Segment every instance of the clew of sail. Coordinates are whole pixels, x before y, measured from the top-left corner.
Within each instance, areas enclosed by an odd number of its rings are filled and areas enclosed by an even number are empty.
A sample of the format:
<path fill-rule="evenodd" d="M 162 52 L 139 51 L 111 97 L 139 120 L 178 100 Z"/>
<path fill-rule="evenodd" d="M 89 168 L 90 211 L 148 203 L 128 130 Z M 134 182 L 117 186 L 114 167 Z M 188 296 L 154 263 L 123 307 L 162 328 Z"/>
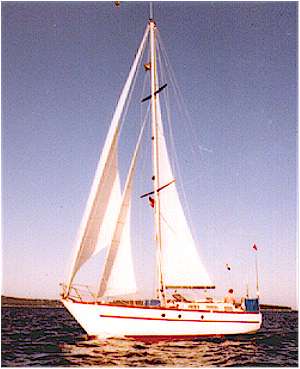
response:
<path fill-rule="evenodd" d="M 100 282 L 98 297 L 122 296 L 136 293 L 136 284 L 132 256 L 130 237 L 130 218 L 131 198 L 133 181 L 137 158 L 138 153 L 142 136 L 146 122 L 146 118 L 143 124 L 141 130 L 136 146 L 131 162 L 125 185 L 122 198 L 120 205 L 118 217 L 116 222 L 111 244 L 108 251 L 102 276 Z"/>
<path fill-rule="evenodd" d="M 76 274 L 81 267 L 87 260 L 109 244 L 111 240 L 114 229 L 115 219 L 117 218 L 121 195 L 119 175 L 117 161 L 119 124 L 139 64 L 144 50 L 148 34 L 148 27 L 146 27 L 141 43 L 136 55 L 125 84 L 117 104 L 96 171 L 95 175 L 78 234 L 72 266 L 67 286 L 68 291 Z"/>
<path fill-rule="evenodd" d="M 173 288 L 197 288 L 212 287 L 211 281 L 202 263 L 199 255 L 197 251 L 195 242 L 192 235 L 188 224 L 180 201 L 175 182 L 173 182 L 159 192 L 160 200 L 160 208 L 162 256 L 162 270 L 166 287 Z M 157 112 L 159 159 L 159 188 L 173 181 L 174 177 L 172 171 L 169 158 L 163 129 L 159 97 L 157 97 Z"/>

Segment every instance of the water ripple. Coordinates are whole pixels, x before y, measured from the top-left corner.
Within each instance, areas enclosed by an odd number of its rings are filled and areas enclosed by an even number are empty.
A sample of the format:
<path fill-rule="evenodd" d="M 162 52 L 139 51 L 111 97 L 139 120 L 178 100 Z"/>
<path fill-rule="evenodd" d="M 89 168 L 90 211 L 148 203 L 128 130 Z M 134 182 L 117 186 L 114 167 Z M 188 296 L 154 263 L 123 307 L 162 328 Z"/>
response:
<path fill-rule="evenodd" d="M 87 340 L 84 332 L 64 309 L 37 309 L 21 308 L 2 308 L 2 366 L 18 367 L 35 366 L 86 366 L 151 367 L 194 367 L 279 366 L 298 366 L 298 320 L 297 313 L 289 312 L 276 313 L 272 312 L 264 312 L 263 327 L 257 334 L 217 338 L 196 339 L 192 341 L 164 342 L 148 344 L 136 341 L 121 339 L 97 340 Z"/>

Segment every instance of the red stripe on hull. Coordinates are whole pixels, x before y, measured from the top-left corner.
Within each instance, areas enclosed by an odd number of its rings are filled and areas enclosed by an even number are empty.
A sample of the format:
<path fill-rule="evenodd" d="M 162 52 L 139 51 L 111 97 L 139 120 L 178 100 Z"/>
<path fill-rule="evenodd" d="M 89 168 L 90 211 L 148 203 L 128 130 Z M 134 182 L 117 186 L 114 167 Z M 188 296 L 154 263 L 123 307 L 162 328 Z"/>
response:
<path fill-rule="evenodd" d="M 122 316 L 102 315 L 101 313 L 100 317 L 107 318 L 127 319 L 146 320 L 166 321 L 185 322 L 196 322 L 223 323 L 249 323 L 256 324 L 260 322 L 258 321 L 234 321 L 225 320 L 227 321 L 221 320 L 196 320 L 182 319 L 178 318 L 178 319 L 159 318 L 141 317 Z"/>

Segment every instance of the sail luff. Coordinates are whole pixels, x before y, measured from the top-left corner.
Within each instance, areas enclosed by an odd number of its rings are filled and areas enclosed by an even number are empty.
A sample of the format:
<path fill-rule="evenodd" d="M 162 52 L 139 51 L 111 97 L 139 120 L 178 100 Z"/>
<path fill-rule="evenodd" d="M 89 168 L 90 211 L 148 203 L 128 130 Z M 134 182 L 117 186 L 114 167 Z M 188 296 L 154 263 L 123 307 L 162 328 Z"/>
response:
<path fill-rule="evenodd" d="M 133 80 L 143 53 L 149 30 L 147 26 L 127 79 L 117 104 L 106 139 L 100 158 L 84 213 L 79 230 L 71 269 L 67 285 L 67 294 L 68 294 L 71 284 L 76 274 L 80 268 L 93 254 L 97 245 L 97 234 L 100 230 L 108 203 L 109 194 L 101 199 L 101 191 L 106 184 L 107 172 L 111 171 L 109 187 L 113 188 L 115 181 L 119 181 L 117 163 L 117 144 L 119 128 L 119 123 L 128 97 Z M 90 219 L 93 217 L 93 210 L 98 209 L 100 201 L 103 201 L 102 213 L 101 216 L 94 214 L 97 220 L 95 226 L 96 230 L 93 234 L 92 240 L 86 245 L 84 241 L 89 232 L 88 227 Z M 115 167 L 109 165 L 111 161 L 115 163 Z"/>
<path fill-rule="evenodd" d="M 131 200 L 132 183 L 136 166 L 137 158 L 138 153 L 144 129 L 146 122 L 146 118 L 142 126 L 131 162 L 126 181 L 124 189 L 121 203 L 118 217 L 117 219 L 115 228 L 110 247 L 107 254 L 103 272 L 100 282 L 98 293 L 98 297 L 103 297 L 107 288 L 112 269 L 116 258 L 122 235 L 122 233 L 126 224 L 126 220 L 130 206 Z"/>

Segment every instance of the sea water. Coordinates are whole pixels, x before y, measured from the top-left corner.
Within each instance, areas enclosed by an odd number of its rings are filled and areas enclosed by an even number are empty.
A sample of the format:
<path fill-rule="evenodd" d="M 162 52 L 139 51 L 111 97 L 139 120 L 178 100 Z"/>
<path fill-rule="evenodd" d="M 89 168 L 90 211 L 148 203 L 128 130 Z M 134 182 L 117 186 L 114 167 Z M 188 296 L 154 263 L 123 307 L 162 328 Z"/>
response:
<path fill-rule="evenodd" d="M 178 341 L 147 344 L 141 342 L 124 339 L 87 340 L 85 333 L 65 309 L 57 308 L 35 308 L 23 307 L 13 308 L 3 307 L 2 312 L 2 366 L 8 367 L 45 366 L 113 366 L 146 367 L 150 366 L 159 367 L 203 367 L 242 366 L 298 366 L 298 317 L 297 312 L 263 312 L 263 327 L 255 334 L 234 336 L 230 337 L 197 339 L 192 341 Z"/>

